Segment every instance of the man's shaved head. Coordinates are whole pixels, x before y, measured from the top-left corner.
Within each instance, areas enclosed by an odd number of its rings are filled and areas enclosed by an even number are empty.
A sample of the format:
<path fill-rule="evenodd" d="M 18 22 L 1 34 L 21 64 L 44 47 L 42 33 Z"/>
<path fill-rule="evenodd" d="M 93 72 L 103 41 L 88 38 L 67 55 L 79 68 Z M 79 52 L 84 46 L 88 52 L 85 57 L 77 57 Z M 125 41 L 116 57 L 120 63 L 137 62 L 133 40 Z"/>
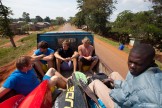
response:
<path fill-rule="evenodd" d="M 140 54 L 141 55 L 147 57 L 151 59 L 154 59 L 155 55 L 155 49 L 149 44 L 139 44 L 135 45 L 132 49 L 131 52 Z"/>
<path fill-rule="evenodd" d="M 130 52 L 128 60 L 128 67 L 132 75 L 137 76 L 144 72 L 146 70 L 150 67 L 152 67 L 155 63 L 154 64 L 155 51 L 153 47 L 151 45 L 147 44 L 137 44 L 139 45 L 135 45 Z"/>

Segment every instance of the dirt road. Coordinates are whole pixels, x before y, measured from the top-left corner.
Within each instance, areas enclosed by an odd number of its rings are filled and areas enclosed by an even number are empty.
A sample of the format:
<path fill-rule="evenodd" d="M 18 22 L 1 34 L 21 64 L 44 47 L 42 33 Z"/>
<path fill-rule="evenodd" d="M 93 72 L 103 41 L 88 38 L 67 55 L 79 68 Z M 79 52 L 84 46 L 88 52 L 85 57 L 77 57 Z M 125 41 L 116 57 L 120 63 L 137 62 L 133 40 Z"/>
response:
<path fill-rule="evenodd" d="M 104 42 L 96 38 L 95 39 L 95 47 L 96 53 L 103 62 L 107 64 L 105 65 L 108 65 L 113 71 L 117 71 L 118 72 L 125 78 L 126 75 L 128 70 L 127 66 L 127 62 L 128 54 L 127 54 L 124 52 L 119 50 L 115 47 Z"/>
<path fill-rule="evenodd" d="M 95 37 L 94 36 L 95 42 L 94 40 L 95 44 L 95 47 L 97 55 L 114 71 L 118 71 L 123 77 L 125 77 L 127 70 L 128 72 L 127 63 L 127 59 L 128 55 L 125 53 L 110 45 L 105 43 L 106 42 L 103 42 Z M 0 82 L 0 86 L 2 83 L 7 77 L 15 68 L 14 63 L 14 61 L 12 61 L 12 62 L 5 66 L 1 67 L 0 66 L 0 70 L 3 72 L 0 72 L 0 77 L 1 75 Z M 76 27 L 69 25 L 71 24 L 66 24 L 62 26 L 59 30 L 60 31 L 82 31 L 79 29 L 74 28 Z M 28 51 L 27 55 L 32 55 L 33 51 L 33 50 L 29 52 Z M 6 46 L 9 46 L 7 45 L 11 43 L 7 43 Z M 17 40 L 19 40 L 17 36 L 16 39 Z M 21 36 L 20 38 L 22 38 Z"/>
<path fill-rule="evenodd" d="M 94 36 L 95 42 L 94 40 L 96 53 L 113 71 L 117 71 L 118 72 L 125 78 L 126 75 L 128 70 L 127 66 L 127 62 L 128 54 L 127 54 L 124 52 L 119 50 L 115 47 L 104 42 L 103 42 L 97 38 L 95 37 Z M 75 27 L 70 25 L 71 24 L 66 24 L 61 28 L 58 30 L 63 31 L 70 31 L 74 30 L 81 31 L 80 29 L 76 29 Z"/>
<path fill-rule="evenodd" d="M 20 44 L 16 41 L 18 41 L 23 38 L 28 36 L 26 35 L 18 35 L 14 36 L 14 42 L 17 42 L 16 45 L 17 46 Z M 0 46 L 0 48 L 11 47 L 13 45 L 9 42 L 7 43 L 6 43 Z"/>

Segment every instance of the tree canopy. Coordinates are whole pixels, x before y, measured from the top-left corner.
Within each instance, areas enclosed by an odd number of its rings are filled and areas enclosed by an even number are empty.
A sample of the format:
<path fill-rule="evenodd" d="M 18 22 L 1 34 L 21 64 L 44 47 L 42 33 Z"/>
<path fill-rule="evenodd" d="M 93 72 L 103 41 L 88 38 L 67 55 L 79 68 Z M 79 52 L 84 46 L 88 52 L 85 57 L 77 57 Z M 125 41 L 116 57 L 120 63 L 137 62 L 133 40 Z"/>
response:
<path fill-rule="evenodd" d="M 92 0 L 77 0 L 79 10 L 80 10 L 76 15 L 73 23 L 79 27 L 81 27 L 83 25 L 87 25 L 89 29 L 90 29 L 96 33 L 103 34 L 107 31 L 107 29 L 106 25 L 110 16 L 111 15 L 114 8 L 115 8 L 113 4 L 116 1 L 110 0 L 94 0 L 96 1 Z"/>
<path fill-rule="evenodd" d="M 12 15 L 12 11 L 7 7 L 3 5 L 1 1 L 0 2 L 0 30 L 3 36 L 9 37 L 10 39 L 10 41 L 13 47 L 16 47 L 15 43 L 13 39 L 14 34 L 13 33 L 10 28 L 10 26 L 9 26 L 11 22 L 10 23 L 9 15 Z"/>
<path fill-rule="evenodd" d="M 38 15 L 38 16 L 35 17 L 35 22 L 43 22 L 43 18 L 42 17 Z"/>
<path fill-rule="evenodd" d="M 30 22 L 31 20 L 30 19 L 30 15 L 29 17 L 30 14 L 26 12 L 23 12 L 22 17 L 26 23 Z"/>
<path fill-rule="evenodd" d="M 155 12 L 151 10 L 149 11 L 145 11 L 134 13 L 128 10 L 121 12 L 117 17 L 117 18 L 113 24 L 113 26 L 112 31 L 115 32 L 131 34 L 133 35 L 131 36 L 137 39 L 142 39 L 143 42 L 152 44 L 153 45 L 158 48 L 162 43 L 158 40 L 162 40 L 162 32 L 160 27 L 158 26 L 157 21 L 157 14 L 153 13 Z"/>
<path fill-rule="evenodd" d="M 44 17 L 44 20 L 45 22 L 49 22 L 50 24 L 51 21 L 49 17 L 47 15 L 45 19 Z"/>

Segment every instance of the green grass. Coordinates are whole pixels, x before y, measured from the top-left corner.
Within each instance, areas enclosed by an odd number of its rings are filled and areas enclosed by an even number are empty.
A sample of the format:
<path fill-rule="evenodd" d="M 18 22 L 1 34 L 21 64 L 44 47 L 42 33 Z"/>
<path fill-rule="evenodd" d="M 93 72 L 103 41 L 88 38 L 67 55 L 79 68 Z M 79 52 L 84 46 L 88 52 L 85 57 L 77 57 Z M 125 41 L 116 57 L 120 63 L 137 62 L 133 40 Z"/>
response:
<path fill-rule="evenodd" d="M 9 42 L 9 39 L 0 37 L 0 46 L 5 44 L 5 43 Z"/>
<path fill-rule="evenodd" d="M 111 45 L 116 47 L 117 49 L 119 46 L 119 42 L 115 42 L 115 41 L 102 37 L 98 35 L 95 35 L 97 38 Z M 129 48 L 125 46 L 124 50 L 123 51 L 127 53 L 129 53 L 130 49 Z"/>
<path fill-rule="evenodd" d="M 0 48 L 0 66 L 3 66 L 11 62 L 19 57 L 19 56 L 24 55 L 29 51 L 30 51 L 35 47 L 37 46 L 37 34 L 34 34 L 34 33 L 30 35 L 19 40 L 18 43 L 20 43 L 20 46 L 15 47 L 17 48 L 10 47 L 4 48 Z M 0 45 L 2 45 L 8 42 L 10 42 L 9 39 L 4 38 L 0 38 Z M 58 30 L 60 26 L 55 26 L 53 30 L 54 31 Z M 41 31 L 41 33 L 48 32 L 48 29 L 45 29 Z"/>
<path fill-rule="evenodd" d="M 7 48 L 1 48 L 0 53 L 0 59 L 1 57 L 0 62 L 0 66 L 2 66 L 16 59 L 17 58 L 22 55 L 25 55 L 28 51 L 32 50 L 32 48 L 36 46 L 36 34 L 32 34 L 18 41 L 21 42 L 21 45 L 16 47 L 16 48 L 11 47 Z"/>
<path fill-rule="evenodd" d="M 116 42 L 112 40 L 102 37 L 98 35 L 96 35 L 94 36 L 101 40 L 117 48 L 119 47 L 119 42 Z M 162 70 L 162 63 L 156 60 L 157 61 L 155 61 L 159 68 Z M 129 48 L 125 46 L 124 50 L 123 51 L 129 54 L 130 50 Z"/>

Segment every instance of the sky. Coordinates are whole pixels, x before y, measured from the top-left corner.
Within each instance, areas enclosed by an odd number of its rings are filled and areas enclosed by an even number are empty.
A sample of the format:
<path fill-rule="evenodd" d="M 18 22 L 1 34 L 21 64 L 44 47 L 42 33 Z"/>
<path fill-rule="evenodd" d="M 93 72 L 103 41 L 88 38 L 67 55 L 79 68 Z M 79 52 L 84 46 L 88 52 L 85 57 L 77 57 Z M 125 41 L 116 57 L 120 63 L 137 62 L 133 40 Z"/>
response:
<path fill-rule="evenodd" d="M 55 19 L 57 17 L 63 17 L 66 19 L 68 19 L 70 17 L 74 17 L 77 12 L 78 12 L 77 5 L 77 0 L 1 0 L 4 5 L 8 7 L 13 11 L 14 15 L 11 16 L 11 18 L 21 18 L 23 12 L 26 12 L 30 14 L 30 18 L 36 18 L 34 17 L 38 15 L 40 16 L 43 18 L 45 18 L 47 16 L 51 18 L 51 19 Z M 151 8 L 151 3 L 146 1 L 145 3 L 144 0 L 118 0 L 116 1 L 119 3 L 115 4 L 116 10 L 113 11 L 113 13 L 110 18 L 110 21 L 114 21 L 119 13 L 125 10 L 130 10 L 135 13 L 136 12 L 150 10 Z"/>

